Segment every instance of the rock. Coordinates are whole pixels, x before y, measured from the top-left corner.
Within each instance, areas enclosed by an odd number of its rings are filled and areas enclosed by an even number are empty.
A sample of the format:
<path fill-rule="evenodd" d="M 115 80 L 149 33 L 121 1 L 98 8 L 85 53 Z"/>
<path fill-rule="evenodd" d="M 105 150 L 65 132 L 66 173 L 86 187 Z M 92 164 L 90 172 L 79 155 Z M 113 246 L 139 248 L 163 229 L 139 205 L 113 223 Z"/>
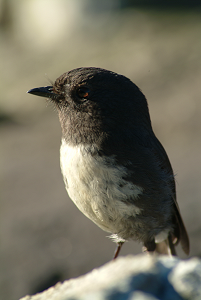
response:
<path fill-rule="evenodd" d="M 97 300 L 122 300 L 126 299 L 133 300 L 172 300 L 191 299 L 196 300 L 201 299 L 201 261 L 197 258 L 193 258 L 186 260 L 181 260 L 177 258 L 172 258 L 165 256 L 153 256 L 137 255 L 118 258 L 116 261 L 112 261 L 101 267 L 93 270 L 89 273 L 78 278 L 69 280 L 62 283 L 58 283 L 54 286 L 43 292 L 32 296 L 26 296 L 20 300 Z"/>

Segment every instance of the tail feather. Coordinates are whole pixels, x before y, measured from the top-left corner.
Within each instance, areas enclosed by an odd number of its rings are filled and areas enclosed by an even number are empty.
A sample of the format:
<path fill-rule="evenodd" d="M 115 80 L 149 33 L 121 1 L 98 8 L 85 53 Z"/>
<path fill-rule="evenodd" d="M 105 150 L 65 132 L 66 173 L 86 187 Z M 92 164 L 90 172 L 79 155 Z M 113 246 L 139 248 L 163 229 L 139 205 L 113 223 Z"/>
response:
<path fill-rule="evenodd" d="M 171 235 L 169 234 L 168 238 L 163 241 L 159 242 L 160 243 L 156 243 L 155 252 L 156 253 L 164 255 L 172 256 L 176 256 L 177 254 L 176 255 L 175 245 L 173 244 Z"/>
<path fill-rule="evenodd" d="M 190 249 L 190 245 L 188 235 L 184 224 L 179 210 L 177 202 L 175 200 L 175 216 L 174 214 L 175 220 L 175 234 L 174 232 L 176 239 L 177 237 L 177 243 L 175 244 L 181 243 L 181 246 L 184 252 L 188 255 L 189 255 Z M 179 232 L 179 234 L 176 233 Z"/>
<path fill-rule="evenodd" d="M 169 247 L 168 239 L 165 240 L 159 243 L 156 243 L 155 253 L 165 255 L 171 256 L 171 251 Z"/>

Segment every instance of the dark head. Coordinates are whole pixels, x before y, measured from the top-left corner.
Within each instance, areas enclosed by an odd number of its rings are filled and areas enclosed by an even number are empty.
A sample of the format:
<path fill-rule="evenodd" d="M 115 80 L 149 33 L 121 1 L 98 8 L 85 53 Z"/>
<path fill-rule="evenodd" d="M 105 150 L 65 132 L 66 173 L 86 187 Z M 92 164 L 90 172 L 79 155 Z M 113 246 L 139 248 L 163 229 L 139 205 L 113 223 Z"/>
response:
<path fill-rule="evenodd" d="M 151 128 L 150 119 L 147 104 L 145 97 L 136 85 L 127 78 L 121 75 L 103 69 L 89 67 L 91 68 L 78 68 L 65 73 L 58 78 L 52 86 L 37 88 L 27 91 L 29 93 L 51 99 L 57 107 L 61 124 L 63 136 L 67 141 L 75 144 L 80 142 L 85 143 L 93 143 L 112 135 L 116 132 L 124 134 L 129 130 L 135 131 L 145 127 L 148 132 Z"/>

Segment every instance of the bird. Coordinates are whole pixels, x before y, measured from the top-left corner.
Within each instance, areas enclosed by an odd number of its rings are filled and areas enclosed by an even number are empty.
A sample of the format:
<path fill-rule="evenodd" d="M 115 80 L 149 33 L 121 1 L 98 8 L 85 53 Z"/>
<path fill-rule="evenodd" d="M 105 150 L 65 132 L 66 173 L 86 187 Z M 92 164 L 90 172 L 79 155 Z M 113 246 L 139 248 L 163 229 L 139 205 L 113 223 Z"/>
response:
<path fill-rule="evenodd" d="M 176 197 L 175 176 L 170 162 L 165 150 L 153 132 L 147 101 L 141 90 L 128 78 L 123 75 L 105 69 L 94 67 L 81 67 L 66 72 L 56 79 L 52 85 L 30 89 L 28 93 L 46 98 L 55 105 L 60 120 L 62 135 L 60 151 L 60 165 L 63 178 L 68 195 L 82 213 L 103 230 L 111 234 L 111 238 L 117 245 L 113 258 L 116 259 L 125 241 L 133 240 L 142 243 L 143 252 L 169 255 L 177 255 L 175 247 L 180 243 L 184 253 L 189 254 L 189 238 L 182 219 Z"/>

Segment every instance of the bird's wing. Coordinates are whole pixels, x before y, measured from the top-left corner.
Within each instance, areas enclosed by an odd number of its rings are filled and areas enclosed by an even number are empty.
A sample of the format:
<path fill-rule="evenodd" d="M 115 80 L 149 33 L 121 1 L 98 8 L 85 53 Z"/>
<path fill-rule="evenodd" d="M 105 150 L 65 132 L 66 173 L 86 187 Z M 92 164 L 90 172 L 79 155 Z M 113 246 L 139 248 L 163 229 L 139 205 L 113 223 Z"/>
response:
<path fill-rule="evenodd" d="M 180 242 L 183 250 L 188 256 L 189 252 L 189 248 L 190 248 L 188 235 L 183 221 L 181 216 L 179 207 L 176 198 L 176 193 L 175 180 L 173 175 L 171 178 L 170 176 L 172 190 L 172 194 L 174 213 L 173 217 L 174 231 L 173 235 L 169 239 L 168 243 L 169 241 L 170 250 L 172 246 L 172 251 L 174 251 L 173 248 L 174 248 L 174 244 L 178 244 Z M 153 144 L 152 142 L 152 146 L 154 150 L 154 154 L 160 162 L 160 167 L 167 170 L 167 172 L 169 172 L 173 174 L 172 168 L 168 157 L 163 147 L 156 137 Z M 176 237 L 176 242 L 175 240 Z"/>

